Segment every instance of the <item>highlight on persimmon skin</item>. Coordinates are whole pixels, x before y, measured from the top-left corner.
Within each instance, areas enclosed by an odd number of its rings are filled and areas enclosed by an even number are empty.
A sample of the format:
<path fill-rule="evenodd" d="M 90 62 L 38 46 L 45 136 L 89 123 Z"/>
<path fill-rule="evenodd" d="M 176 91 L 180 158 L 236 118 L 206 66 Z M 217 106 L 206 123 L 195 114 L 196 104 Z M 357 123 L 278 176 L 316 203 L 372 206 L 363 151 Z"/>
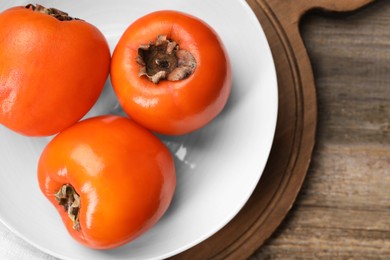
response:
<path fill-rule="evenodd" d="M 215 118 L 223 109 L 229 97 L 232 83 L 231 67 L 227 52 L 219 36 L 208 24 L 196 17 L 177 11 L 164 10 L 148 14 L 140 18 L 130 25 L 120 39 L 114 51 L 111 66 L 111 81 L 116 94 L 123 109 L 131 118 L 152 131 L 169 135 L 179 135 L 189 133 L 203 127 Z"/>
<path fill-rule="evenodd" d="M 55 134 L 75 123 L 83 117 L 92 107 L 100 95 L 108 76 L 111 57 L 108 44 L 103 34 L 93 25 L 77 18 L 73 18 L 66 13 L 54 8 L 47 8 L 40 5 L 29 5 L 10 8 L 0 13 L 0 55 L 1 59 L 0 74 L 0 123 L 12 130 L 25 136 L 46 136 Z"/>
<path fill-rule="evenodd" d="M 58 211 L 69 234 L 78 242 L 85 246 L 96 249 L 112 249 L 130 242 L 144 233 L 157 223 L 167 210 L 174 195 L 176 184 L 176 175 L 173 157 L 167 147 L 151 132 L 125 117 L 106 115 L 83 120 L 73 125 L 54 137 L 41 154 L 38 165 L 38 180 L 41 191 Z"/>

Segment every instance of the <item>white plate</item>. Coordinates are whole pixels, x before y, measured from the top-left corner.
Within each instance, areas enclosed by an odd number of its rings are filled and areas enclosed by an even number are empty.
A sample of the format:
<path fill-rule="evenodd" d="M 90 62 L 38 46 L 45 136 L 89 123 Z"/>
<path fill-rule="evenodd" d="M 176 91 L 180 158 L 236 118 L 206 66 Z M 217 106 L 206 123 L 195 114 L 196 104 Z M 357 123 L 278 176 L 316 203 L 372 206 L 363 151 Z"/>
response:
<path fill-rule="evenodd" d="M 29 138 L 18 135 L 0 126 L 0 220 L 22 238 L 44 251 L 59 258 L 70 259 L 159 259 L 177 254 L 201 242 L 219 230 L 237 214 L 252 193 L 263 171 L 272 145 L 277 115 L 277 85 L 273 59 L 266 39 L 262 29 L 247 3 L 242 0 L 214 0 L 210 1 L 190 0 L 112 0 L 108 1 L 100 0 L 90 1 L 86 0 L 42 1 L 38 2 L 47 7 L 54 7 L 67 12 L 72 16 L 81 18 L 97 26 L 107 38 L 112 50 L 127 26 L 136 19 L 150 12 L 163 9 L 176 9 L 192 14 L 206 21 L 218 32 L 228 51 L 233 69 L 233 86 L 230 99 L 225 109 L 211 124 L 200 130 L 191 134 L 179 137 L 161 137 L 175 156 L 178 177 L 177 190 L 172 204 L 167 213 L 155 227 L 135 241 L 117 249 L 109 251 L 97 251 L 86 248 L 78 244 L 69 236 L 53 206 L 43 196 L 39 191 L 36 175 L 37 162 L 41 151 L 51 138 Z M 101 97 L 88 116 L 111 113 L 122 113 L 108 82 Z M 1 11 L 14 5 L 26 5 L 31 1 L 15 0 L 3 0 L 0 4 Z"/>

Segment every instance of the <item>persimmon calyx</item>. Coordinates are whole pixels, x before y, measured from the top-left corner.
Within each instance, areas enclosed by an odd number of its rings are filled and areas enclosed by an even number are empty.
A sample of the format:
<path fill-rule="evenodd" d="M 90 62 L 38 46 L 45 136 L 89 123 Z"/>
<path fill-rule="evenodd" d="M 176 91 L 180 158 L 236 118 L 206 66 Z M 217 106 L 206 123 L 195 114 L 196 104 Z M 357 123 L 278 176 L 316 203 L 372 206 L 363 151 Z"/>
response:
<path fill-rule="evenodd" d="M 47 8 L 43 6 L 38 4 L 34 5 L 33 4 L 29 4 L 24 7 L 27 9 L 29 9 L 33 11 L 43 13 L 52 16 L 60 21 L 68 21 L 75 20 L 79 20 L 81 19 L 70 17 L 68 14 L 68 13 L 62 11 L 55 8 Z"/>
<path fill-rule="evenodd" d="M 60 189 L 55 195 L 56 200 L 58 201 L 59 205 L 63 206 L 69 217 L 72 221 L 73 223 L 73 229 L 78 230 L 80 230 L 79 219 L 80 201 L 80 197 L 75 190 L 70 184 L 64 184 Z"/>
<path fill-rule="evenodd" d="M 197 63 L 194 57 L 189 51 L 180 49 L 179 45 L 175 41 L 168 39 L 166 35 L 159 35 L 155 43 L 143 44 L 138 47 L 138 55 L 136 61 L 140 66 L 139 76 L 146 76 L 151 81 L 156 84 L 161 80 L 165 79 L 169 81 L 178 81 L 187 78 L 194 73 Z"/>

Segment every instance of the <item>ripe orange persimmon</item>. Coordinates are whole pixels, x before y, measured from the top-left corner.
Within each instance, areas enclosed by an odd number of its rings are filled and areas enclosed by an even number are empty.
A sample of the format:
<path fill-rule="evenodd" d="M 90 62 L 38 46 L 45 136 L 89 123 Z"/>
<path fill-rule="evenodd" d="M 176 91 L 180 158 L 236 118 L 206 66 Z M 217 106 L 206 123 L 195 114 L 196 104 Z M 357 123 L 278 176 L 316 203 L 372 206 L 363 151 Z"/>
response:
<path fill-rule="evenodd" d="M 110 52 L 106 39 L 96 27 L 82 20 L 71 18 L 65 13 L 56 9 L 31 4 L 24 7 L 16 7 L 3 11 L 0 15 L 0 123 L 9 128 L 24 135 L 33 136 L 42 136 L 51 135 L 56 133 L 81 119 L 90 109 L 99 97 L 109 72 Z"/>
<path fill-rule="evenodd" d="M 45 148 L 40 158 L 38 168 L 38 178 L 40 187 L 43 193 L 58 210 L 67 229 L 73 238 L 85 246 L 97 249 L 110 249 L 129 242 L 146 231 L 158 221 L 167 209 L 170 204 L 175 190 L 176 178 L 173 158 L 170 152 L 160 140 L 151 133 L 128 118 L 116 116 L 100 116 L 82 121 L 77 123 L 58 134 Z"/>
<path fill-rule="evenodd" d="M 158 11 L 140 18 L 130 25 L 122 36 L 114 51 L 111 66 L 111 79 L 113 87 L 124 110 L 131 118 L 147 128 L 163 134 L 176 135 L 188 133 L 204 126 L 217 116 L 226 104 L 231 88 L 231 69 L 227 53 L 220 38 L 210 26 L 196 17 L 176 11 Z"/>

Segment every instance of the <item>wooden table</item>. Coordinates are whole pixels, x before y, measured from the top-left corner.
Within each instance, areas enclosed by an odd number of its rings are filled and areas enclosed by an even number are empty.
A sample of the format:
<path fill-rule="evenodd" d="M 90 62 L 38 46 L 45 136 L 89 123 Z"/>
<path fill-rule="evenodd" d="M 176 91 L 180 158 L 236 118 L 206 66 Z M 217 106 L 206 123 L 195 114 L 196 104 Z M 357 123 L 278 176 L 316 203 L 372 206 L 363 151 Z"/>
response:
<path fill-rule="evenodd" d="M 336 14 L 312 13 L 302 20 L 301 30 L 312 63 L 317 86 L 318 110 L 318 121 L 316 143 L 310 168 L 301 191 L 294 206 L 282 224 L 275 233 L 250 259 L 325 258 L 372 259 L 390 259 L 390 1 L 380 0 L 356 12 L 345 14 Z"/>

